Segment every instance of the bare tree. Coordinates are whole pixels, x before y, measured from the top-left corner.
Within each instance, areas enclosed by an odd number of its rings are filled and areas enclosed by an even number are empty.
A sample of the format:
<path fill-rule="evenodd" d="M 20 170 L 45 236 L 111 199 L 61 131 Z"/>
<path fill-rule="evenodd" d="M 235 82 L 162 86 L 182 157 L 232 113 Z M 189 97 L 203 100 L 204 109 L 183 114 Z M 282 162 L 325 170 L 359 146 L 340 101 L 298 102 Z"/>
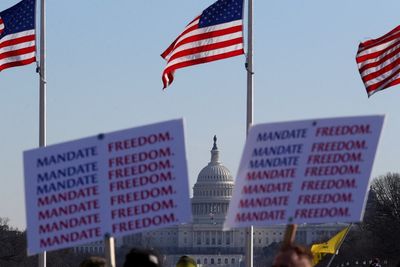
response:
<path fill-rule="evenodd" d="M 374 246 L 382 252 L 383 256 L 394 259 L 400 255 L 400 248 L 399 244 L 400 236 L 400 174 L 396 173 L 388 173 L 387 175 L 380 176 L 373 181 L 371 186 L 371 190 L 373 194 L 373 201 L 370 213 L 364 222 L 365 228 L 372 233 L 373 239 L 371 241 L 377 243 Z"/>
<path fill-rule="evenodd" d="M 400 247 L 399 243 L 400 237 L 400 174 L 396 173 L 388 173 L 374 179 L 371 184 L 363 222 L 353 226 L 349 234 L 345 240 L 338 254 L 332 264 L 332 266 L 340 265 L 341 263 L 348 262 L 371 260 L 372 258 L 377 257 L 383 260 L 388 260 L 390 266 L 394 266 L 400 259 Z M 321 266 L 325 266 L 323 262 Z"/>
<path fill-rule="evenodd" d="M 0 218 L 0 263 L 17 263 L 21 261 L 21 259 L 25 257 L 24 253 L 26 244 L 25 239 L 24 233 L 20 231 L 9 226 L 7 218 Z"/>
<path fill-rule="evenodd" d="M 373 181 L 371 188 L 375 194 L 377 203 L 377 207 L 381 208 L 384 213 L 379 214 L 382 216 L 389 217 L 397 222 L 400 222 L 400 174 L 396 173 L 390 173 L 379 177 Z"/>

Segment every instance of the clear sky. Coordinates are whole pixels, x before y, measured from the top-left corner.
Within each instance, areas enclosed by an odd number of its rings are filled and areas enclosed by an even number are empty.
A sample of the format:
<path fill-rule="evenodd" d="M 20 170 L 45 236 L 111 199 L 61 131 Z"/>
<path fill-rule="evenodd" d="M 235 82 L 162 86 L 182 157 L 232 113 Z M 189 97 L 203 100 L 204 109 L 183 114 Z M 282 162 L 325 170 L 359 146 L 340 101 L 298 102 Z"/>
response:
<path fill-rule="evenodd" d="M 214 1 L 210 0 L 150 0 L 142 1 L 122 0 L 116 1 L 70 0 L 66 1 L 47 1 L 47 51 L 48 111 L 47 144 L 53 144 L 93 135 L 176 118 L 185 118 L 187 152 L 190 186 L 194 185 L 198 173 L 209 161 L 213 135 L 217 134 L 222 163 L 236 174 L 245 138 L 246 104 L 246 75 L 243 56 L 177 70 L 174 83 L 166 91 L 162 91 L 161 73 L 165 64 L 160 55 L 191 20 Z M 371 177 L 399 171 L 398 152 L 400 145 L 400 86 L 395 86 L 368 99 L 354 60 L 359 42 L 382 35 L 398 25 L 400 4 L 398 0 L 352 0 L 322 1 L 318 0 L 290 1 L 286 0 L 254 0 L 254 123 L 258 123 L 357 115 L 387 114 L 385 124 Z M 38 77 L 35 71 L 35 64 L 10 69 L 0 72 L 0 217 L 9 217 L 11 225 L 24 229 L 26 224 L 22 151 L 38 147 Z M 12 6 L 18 0 L 1 0 L 0 11 Z"/>

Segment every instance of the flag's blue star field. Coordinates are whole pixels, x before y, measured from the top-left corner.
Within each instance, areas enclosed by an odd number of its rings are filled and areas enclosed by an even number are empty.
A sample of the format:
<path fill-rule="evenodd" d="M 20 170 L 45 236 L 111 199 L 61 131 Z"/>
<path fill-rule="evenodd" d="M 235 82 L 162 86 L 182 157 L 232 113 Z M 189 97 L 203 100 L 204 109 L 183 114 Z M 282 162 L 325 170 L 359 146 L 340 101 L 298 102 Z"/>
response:
<path fill-rule="evenodd" d="M 243 0 L 220 0 L 204 10 L 200 18 L 199 25 L 200 28 L 207 27 L 228 22 L 242 19 L 243 11 Z"/>

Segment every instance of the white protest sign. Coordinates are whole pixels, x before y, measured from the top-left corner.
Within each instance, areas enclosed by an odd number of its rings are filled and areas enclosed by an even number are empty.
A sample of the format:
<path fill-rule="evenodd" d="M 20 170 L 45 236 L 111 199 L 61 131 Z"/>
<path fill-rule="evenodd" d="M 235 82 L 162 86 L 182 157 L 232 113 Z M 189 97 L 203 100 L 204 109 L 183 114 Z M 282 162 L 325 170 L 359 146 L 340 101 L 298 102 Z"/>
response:
<path fill-rule="evenodd" d="M 96 136 L 37 149 L 24 151 L 24 163 L 28 243 L 28 254 L 32 255 L 43 251 L 70 247 L 94 241 L 102 240 L 107 233 L 114 237 L 183 223 L 191 220 L 191 212 L 183 127 L 183 120 L 169 121 Z"/>
<path fill-rule="evenodd" d="M 129 134 L 129 130 L 107 135 L 105 137 L 106 148 L 107 182 L 110 209 L 108 214 L 111 218 L 112 225 L 110 233 L 114 236 L 119 236 L 172 225 L 189 221 L 191 217 L 191 208 L 189 192 L 187 165 L 185 151 L 182 120 L 173 123 L 149 126 L 134 135 Z"/>
<path fill-rule="evenodd" d="M 99 174 L 99 150 L 97 138 L 93 137 L 77 141 L 66 143 L 42 149 L 32 150 L 24 153 L 25 185 L 28 244 L 28 253 L 32 254 L 52 248 L 61 248 L 68 244 L 75 244 L 81 241 L 88 242 L 100 239 L 105 235 L 100 226 L 104 219 L 101 215 L 100 204 L 100 189 L 99 185 L 101 178 Z"/>
<path fill-rule="evenodd" d="M 224 228 L 286 224 L 341 222 L 356 222 L 362 219 L 372 166 L 384 119 L 384 116 L 364 116 L 327 119 L 320 119 L 255 125 L 250 129 L 244 149 L 237 176 L 233 195 L 229 208 Z"/>

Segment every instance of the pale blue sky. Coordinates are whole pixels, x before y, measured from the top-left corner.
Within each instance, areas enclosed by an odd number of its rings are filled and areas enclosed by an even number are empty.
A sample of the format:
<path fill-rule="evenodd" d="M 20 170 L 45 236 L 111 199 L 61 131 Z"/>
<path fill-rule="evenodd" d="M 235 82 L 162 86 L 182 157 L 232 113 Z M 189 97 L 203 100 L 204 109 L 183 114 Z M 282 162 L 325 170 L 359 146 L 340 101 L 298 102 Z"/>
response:
<path fill-rule="evenodd" d="M 47 1 L 47 11 L 48 145 L 88 136 L 181 117 L 185 118 L 187 154 L 191 188 L 199 172 L 209 161 L 213 134 L 217 135 L 222 160 L 235 176 L 245 138 L 246 100 L 246 75 L 243 56 L 178 70 L 173 84 L 166 92 L 162 91 L 161 73 L 165 64 L 159 56 L 183 29 L 186 24 L 214 1 L 206 0 L 131 1 L 70 0 L 66 1 Z M 398 106 L 400 99 L 400 86 L 393 87 L 368 98 L 358 73 L 354 58 L 359 42 L 371 38 L 375 38 L 389 31 L 400 23 L 398 12 L 400 5 L 399 0 L 340 0 L 332 1 L 310 0 L 299 1 L 277 0 L 254 0 L 254 60 L 255 82 L 254 123 L 258 123 L 329 117 L 380 114 L 387 116 L 373 171 L 372 176 L 399 171 L 398 154 L 400 143 L 400 110 Z M 10 69 L 0 72 L 0 216 L 10 218 L 11 225 L 25 228 L 25 214 L 22 151 L 38 147 L 38 78 L 33 65 Z M 6 9 L 18 1 L 1 0 L 0 10 Z"/>

